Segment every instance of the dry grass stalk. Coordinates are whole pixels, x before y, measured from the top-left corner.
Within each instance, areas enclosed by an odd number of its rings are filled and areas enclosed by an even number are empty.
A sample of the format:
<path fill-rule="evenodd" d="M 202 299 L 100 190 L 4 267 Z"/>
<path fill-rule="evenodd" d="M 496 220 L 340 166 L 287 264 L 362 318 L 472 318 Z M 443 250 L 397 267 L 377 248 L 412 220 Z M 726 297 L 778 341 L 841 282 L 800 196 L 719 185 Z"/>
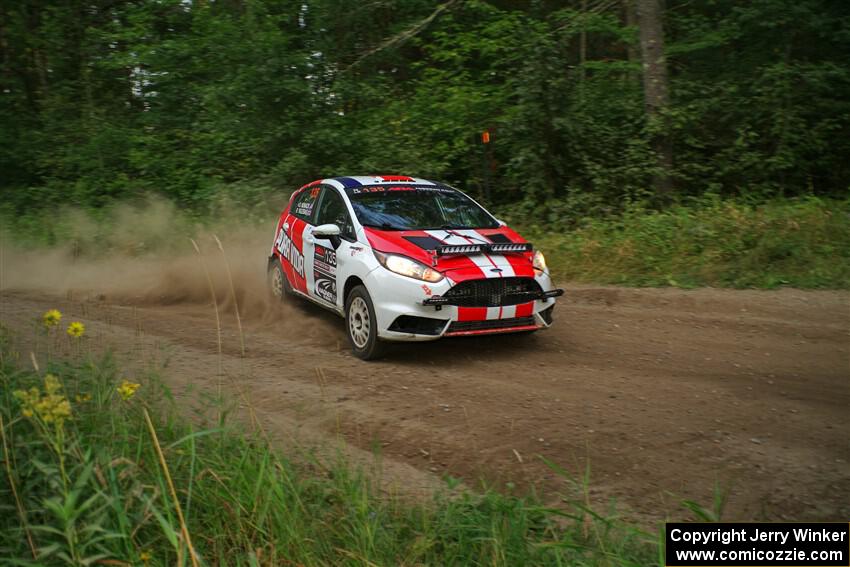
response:
<path fill-rule="evenodd" d="M 6 439 L 4 421 L 1 413 L 0 416 L 0 437 L 2 440 L 4 455 L 4 461 L 6 466 L 7 476 L 16 505 L 22 526 L 23 526 L 33 559 L 37 561 L 38 555 L 27 522 L 25 510 L 18 494 L 11 468 L 12 458 Z"/>
<path fill-rule="evenodd" d="M 216 321 L 217 337 L 218 371 L 218 378 L 217 393 L 219 402 L 222 398 L 222 390 L 221 379 L 223 372 L 222 349 L 222 329 L 218 303 L 213 282 L 205 261 L 198 245 L 194 239 L 190 238 L 194 248 L 198 255 L 208 284 L 213 303 Z M 221 409 L 219 405 L 219 423 L 221 420 Z"/>
<path fill-rule="evenodd" d="M 216 235 L 212 235 L 221 251 L 229 281 L 231 294 L 235 311 L 239 333 L 241 350 L 241 356 L 245 358 L 245 341 L 237 299 L 234 282 L 228 260 L 220 240 Z"/>
<path fill-rule="evenodd" d="M 199 564 L 197 556 L 192 544 L 190 535 L 185 521 L 177 494 L 154 427 L 149 415 L 147 408 L 143 408 L 144 417 L 161 466 L 170 492 L 181 527 L 181 531 L 188 548 L 193 567 L 198 567 Z M 178 548 L 178 555 L 180 552 L 180 548 Z"/>

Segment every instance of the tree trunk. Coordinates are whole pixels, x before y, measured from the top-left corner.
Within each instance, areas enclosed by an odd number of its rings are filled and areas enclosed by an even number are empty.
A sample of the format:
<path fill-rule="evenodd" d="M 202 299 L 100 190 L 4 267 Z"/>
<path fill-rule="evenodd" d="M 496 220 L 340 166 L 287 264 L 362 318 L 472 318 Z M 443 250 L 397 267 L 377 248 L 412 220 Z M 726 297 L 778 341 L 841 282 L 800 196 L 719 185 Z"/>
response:
<path fill-rule="evenodd" d="M 668 85 L 666 63 L 664 56 L 664 45 L 661 0 L 637 0 L 637 6 L 641 54 L 643 65 L 643 78 L 645 105 L 652 141 L 652 145 L 657 157 L 659 173 L 653 177 L 656 194 L 661 201 L 669 200 L 673 192 L 672 181 L 670 177 L 673 161 L 672 148 L 667 132 L 667 126 L 664 119 L 664 111 L 668 103 Z"/>
<path fill-rule="evenodd" d="M 585 79 L 586 73 L 584 66 L 587 55 L 587 39 L 586 24 L 583 20 L 580 35 L 579 57 L 580 71 L 580 78 L 582 81 Z M 586 17 L 587 11 L 587 0 L 581 0 L 581 8 L 582 18 Z"/>
<path fill-rule="evenodd" d="M 635 9 L 634 0 L 622 0 L 622 4 L 624 20 L 625 25 L 630 28 L 638 27 L 637 16 Z M 638 47 L 633 43 L 630 42 L 627 47 L 627 58 L 630 63 L 635 63 L 640 61 L 640 55 Z M 638 78 L 636 74 L 634 78 Z"/>

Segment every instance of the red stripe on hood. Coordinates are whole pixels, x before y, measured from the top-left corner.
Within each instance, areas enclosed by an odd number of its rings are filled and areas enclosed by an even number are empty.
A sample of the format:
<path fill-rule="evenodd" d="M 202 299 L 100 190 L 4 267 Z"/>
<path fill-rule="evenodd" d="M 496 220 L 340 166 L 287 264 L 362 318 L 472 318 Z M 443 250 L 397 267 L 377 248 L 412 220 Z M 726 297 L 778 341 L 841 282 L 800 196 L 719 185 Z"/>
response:
<path fill-rule="evenodd" d="M 432 267 L 434 263 L 434 257 L 432 253 L 407 240 L 404 236 L 431 237 L 425 231 L 385 231 L 365 226 L 365 231 L 370 244 L 375 249 L 382 252 L 403 255 Z M 474 262 L 466 256 L 445 256 L 438 259 L 436 269 L 450 276 L 453 281 L 457 282 L 469 279 L 479 279 L 483 277 L 482 272 Z"/>
<path fill-rule="evenodd" d="M 518 254 L 504 254 L 504 256 L 513 269 L 516 277 L 534 277 L 533 267 L 532 263 L 533 259 L 533 252 Z M 489 239 L 493 234 L 500 234 L 508 238 L 511 242 L 520 243 L 524 243 L 527 241 L 517 233 L 508 227 L 502 227 L 498 229 L 488 229 L 478 230 L 479 233 Z"/>
<path fill-rule="evenodd" d="M 460 255 L 439 257 L 435 267 L 432 253 L 409 241 L 405 237 L 434 237 L 421 230 L 399 231 L 382 230 L 371 227 L 364 227 L 367 238 L 371 246 L 378 251 L 403 255 L 435 268 L 449 277 L 456 283 L 472 279 L 481 279 L 486 276 L 474 261 L 467 256 Z M 529 252 L 521 254 L 504 254 L 505 261 L 511 265 L 517 277 L 533 277 L 532 260 L 533 254 Z M 489 240 L 492 235 L 500 234 L 514 242 L 526 242 L 517 233 L 506 226 L 493 229 L 480 229 L 476 231 Z M 435 240 L 442 240 L 438 236 Z"/>

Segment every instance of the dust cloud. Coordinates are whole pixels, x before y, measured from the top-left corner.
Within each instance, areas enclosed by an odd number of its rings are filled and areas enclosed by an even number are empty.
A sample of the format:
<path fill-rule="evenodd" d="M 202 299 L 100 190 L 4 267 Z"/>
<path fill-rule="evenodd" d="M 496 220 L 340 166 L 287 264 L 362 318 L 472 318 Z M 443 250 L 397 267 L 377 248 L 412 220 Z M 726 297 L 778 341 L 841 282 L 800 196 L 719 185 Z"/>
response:
<path fill-rule="evenodd" d="M 212 222 L 199 222 L 163 199 L 149 199 L 139 204 L 117 206 L 99 219 L 80 210 L 68 209 L 57 215 L 63 222 L 53 228 L 58 244 L 51 246 L 23 246 L 12 236 L 3 233 L 0 243 L 0 291 L 29 291 L 61 295 L 76 299 L 93 299 L 136 304 L 211 303 L 210 280 L 220 306 L 232 310 L 234 294 L 243 317 L 264 317 L 272 304 L 266 288 L 266 268 L 277 215 L 270 211 L 259 214 L 232 209 Z M 195 249 L 192 240 L 197 243 L 200 253 Z"/>

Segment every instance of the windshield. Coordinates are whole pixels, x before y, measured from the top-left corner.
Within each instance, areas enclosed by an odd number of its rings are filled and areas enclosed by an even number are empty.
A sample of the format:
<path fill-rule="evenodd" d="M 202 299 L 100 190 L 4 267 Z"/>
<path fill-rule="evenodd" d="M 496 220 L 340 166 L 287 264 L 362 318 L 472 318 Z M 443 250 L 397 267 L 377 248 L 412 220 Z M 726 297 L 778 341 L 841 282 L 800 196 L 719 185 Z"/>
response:
<path fill-rule="evenodd" d="M 466 196 L 455 190 L 448 187 L 418 186 L 370 186 L 347 189 L 355 214 L 362 225 L 387 230 L 417 230 L 447 228 L 459 229 L 470 228 L 495 228 L 499 226 L 498 222 L 483 209 Z"/>

